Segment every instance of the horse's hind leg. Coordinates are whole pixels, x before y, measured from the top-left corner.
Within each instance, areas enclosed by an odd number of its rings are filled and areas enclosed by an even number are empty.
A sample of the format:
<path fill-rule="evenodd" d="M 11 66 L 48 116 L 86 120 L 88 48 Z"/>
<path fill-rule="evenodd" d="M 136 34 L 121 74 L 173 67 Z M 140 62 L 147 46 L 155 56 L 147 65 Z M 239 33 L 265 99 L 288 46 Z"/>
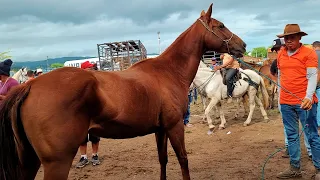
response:
<path fill-rule="evenodd" d="M 184 129 L 183 120 L 181 119 L 176 125 L 169 130 L 168 129 L 167 134 L 178 159 L 181 168 L 183 179 L 184 180 L 190 180 L 189 170 L 188 165 L 188 161 L 187 154 L 185 146 L 184 133 Z"/>
<path fill-rule="evenodd" d="M 159 161 L 161 166 L 161 174 L 160 179 L 162 180 L 166 180 L 166 166 L 168 161 L 167 148 L 167 142 L 168 138 L 165 131 L 162 129 L 154 135 L 156 135 L 157 146 L 158 150 Z"/>
<path fill-rule="evenodd" d="M 50 160 L 43 163 L 44 169 L 44 180 L 58 180 L 56 179 L 63 180 L 67 180 L 70 168 L 72 164 L 73 159 L 76 153 L 67 155 L 67 154 L 63 152 L 58 154 L 61 156 L 59 158 Z"/>
<path fill-rule="evenodd" d="M 31 120 L 38 119 L 42 119 L 38 117 L 32 119 L 30 118 L 25 118 L 25 130 L 27 135 L 30 140 L 30 144 L 32 145 L 40 160 L 43 165 L 44 171 L 44 180 L 67 180 L 70 168 L 72 164 L 74 158 L 81 143 L 86 136 L 88 132 L 88 127 L 89 121 L 85 122 L 85 118 L 81 117 L 76 118 L 69 115 L 70 116 L 63 114 L 57 118 L 51 118 L 50 121 L 46 120 L 47 124 L 41 128 L 36 128 L 38 124 L 34 123 L 31 123 Z M 60 122 L 64 120 L 64 125 Z M 54 131 L 52 127 L 60 127 L 54 129 Z M 51 128 L 48 132 L 49 126 Z M 59 124 L 60 126 L 56 125 Z"/>
<path fill-rule="evenodd" d="M 254 87 L 250 86 L 249 89 L 248 96 L 249 94 L 249 99 L 250 111 L 246 121 L 244 122 L 244 126 L 246 126 L 250 124 L 251 122 L 252 117 L 255 107 L 255 98 L 257 95 L 257 91 Z"/>
<path fill-rule="evenodd" d="M 244 112 L 243 117 L 247 114 L 249 113 L 249 108 L 248 110 L 249 104 L 249 98 L 248 93 L 245 93 L 242 98 L 244 99 L 242 99 L 244 110 L 245 114 Z"/>
<path fill-rule="evenodd" d="M 263 116 L 265 121 L 268 122 L 269 119 L 263 105 L 260 99 L 256 96 L 255 97 L 255 101 L 258 105 Z"/>
<path fill-rule="evenodd" d="M 40 167 L 41 163 L 38 157 L 33 149 L 30 144 L 25 144 L 24 146 L 24 150 L 22 153 L 21 159 L 22 167 L 23 180 L 26 180 L 35 179 L 35 178 Z"/>
<path fill-rule="evenodd" d="M 243 98 L 242 97 L 238 98 L 237 97 L 236 105 L 237 103 L 235 115 L 235 119 L 237 119 L 239 115 L 240 108 L 240 104 L 243 100 Z"/>

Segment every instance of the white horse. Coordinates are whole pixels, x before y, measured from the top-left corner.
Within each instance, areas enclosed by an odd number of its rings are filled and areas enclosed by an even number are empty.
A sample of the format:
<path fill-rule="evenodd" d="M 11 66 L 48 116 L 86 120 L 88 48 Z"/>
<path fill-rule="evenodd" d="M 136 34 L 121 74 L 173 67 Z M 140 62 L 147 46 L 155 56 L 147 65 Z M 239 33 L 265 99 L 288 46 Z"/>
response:
<path fill-rule="evenodd" d="M 27 79 L 27 69 L 23 67 L 24 68 L 19 69 L 12 77 L 13 79 L 17 80 L 20 84 L 25 82 Z"/>
<path fill-rule="evenodd" d="M 235 113 L 235 118 L 237 118 L 239 114 L 240 104 L 242 101 L 244 106 L 245 112 L 245 113 L 249 113 L 249 111 L 247 107 L 247 102 L 244 100 L 247 100 L 243 97 L 239 97 L 241 98 L 236 98 L 237 105 L 237 109 Z M 202 91 L 199 93 L 203 107 L 204 112 L 205 111 L 207 106 L 206 103 L 208 99 L 207 94 Z M 212 72 L 212 71 L 204 62 L 200 61 L 199 68 L 203 68 L 202 70 L 210 72 Z M 214 113 L 216 119 L 220 118 L 220 113 L 217 106 L 221 106 L 220 102 L 216 104 L 218 105 L 216 106 L 214 106 L 216 113 Z M 206 119 L 206 116 L 204 115 L 202 119 L 203 121 L 201 122 L 205 123 Z M 192 88 L 196 88 L 193 82 L 192 84 Z"/>
<path fill-rule="evenodd" d="M 219 125 L 219 129 L 225 128 L 226 121 L 222 110 L 219 104 L 222 106 L 221 101 L 227 98 L 227 86 L 223 84 L 223 79 L 219 70 L 214 73 L 205 65 L 203 66 L 204 63 L 200 61 L 200 64 L 203 63 L 199 68 L 193 82 L 195 86 L 199 89 L 199 94 L 205 94 L 205 96 L 211 99 L 209 104 L 205 110 L 205 114 L 209 127 L 208 134 L 212 134 L 213 130 L 215 127 L 212 123 L 209 113 L 214 106 L 216 106 L 220 114 L 221 124 Z M 247 93 L 249 97 L 249 105 L 250 105 L 248 118 L 244 123 L 244 127 L 250 124 L 255 106 L 256 102 L 259 106 L 262 114 L 265 120 L 269 119 L 261 101 L 257 96 L 257 89 L 248 83 L 248 79 L 252 80 L 256 84 L 261 88 L 262 94 L 265 101 L 268 101 L 268 96 L 266 88 L 263 80 L 260 75 L 255 72 L 251 70 L 247 69 L 248 70 L 241 70 L 241 79 L 236 82 L 236 87 L 234 88 L 233 95 L 234 98 L 241 98 Z"/>

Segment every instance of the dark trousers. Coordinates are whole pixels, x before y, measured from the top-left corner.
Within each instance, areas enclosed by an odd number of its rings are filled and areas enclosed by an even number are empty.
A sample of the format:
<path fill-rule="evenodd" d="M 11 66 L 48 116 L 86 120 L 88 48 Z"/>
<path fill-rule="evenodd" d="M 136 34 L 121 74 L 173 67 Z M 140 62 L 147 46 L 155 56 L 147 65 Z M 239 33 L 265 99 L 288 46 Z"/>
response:
<path fill-rule="evenodd" d="M 100 141 L 100 137 L 95 136 L 90 134 L 89 133 L 87 137 L 86 135 L 86 137 L 82 144 L 80 145 L 85 145 L 89 142 L 87 141 L 90 141 L 94 144 L 98 143 Z"/>
<path fill-rule="evenodd" d="M 234 89 L 234 85 L 235 86 L 233 82 L 234 82 L 234 79 L 237 72 L 237 69 L 229 68 L 226 69 L 226 74 L 227 90 L 227 95 L 231 97 L 232 97 L 232 93 Z"/>

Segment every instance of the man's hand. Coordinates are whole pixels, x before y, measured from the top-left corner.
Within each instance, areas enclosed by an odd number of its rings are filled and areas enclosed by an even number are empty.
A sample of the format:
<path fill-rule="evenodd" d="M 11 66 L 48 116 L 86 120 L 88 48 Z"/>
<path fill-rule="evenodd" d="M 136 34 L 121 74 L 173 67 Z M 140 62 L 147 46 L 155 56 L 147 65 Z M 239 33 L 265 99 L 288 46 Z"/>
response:
<path fill-rule="evenodd" d="M 2 100 L 6 97 L 4 95 L 0 95 L 0 100 Z"/>
<path fill-rule="evenodd" d="M 306 98 L 305 97 L 301 104 L 301 108 L 305 110 L 310 110 L 312 107 L 312 101 L 310 99 Z"/>
<path fill-rule="evenodd" d="M 221 66 L 215 66 L 214 69 L 214 71 L 220 70 L 221 68 Z"/>

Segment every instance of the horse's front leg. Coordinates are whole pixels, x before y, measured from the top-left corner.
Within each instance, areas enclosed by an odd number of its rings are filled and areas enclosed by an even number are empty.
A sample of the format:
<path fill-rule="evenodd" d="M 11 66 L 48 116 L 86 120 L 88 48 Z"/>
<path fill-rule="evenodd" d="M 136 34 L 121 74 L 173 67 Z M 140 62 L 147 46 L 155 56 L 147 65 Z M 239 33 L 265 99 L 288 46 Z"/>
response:
<path fill-rule="evenodd" d="M 205 113 L 209 127 L 209 131 L 207 133 L 208 135 L 212 134 L 213 130 L 215 127 L 212 122 L 212 119 L 211 119 L 209 114 L 213 107 L 217 105 L 218 101 L 218 99 L 214 97 L 212 97 L 210 102 L 205 111 Z"/>
<path fill-rule="evenodd" d="M 206 109 L 206 100 L 208 99 L 201 94 L 201 99 L 203 107 L 204 112 Z M 206 117 L 204 113 L 204 116 L 202 118 L 202 122 L 205 122 L 206 121 Z"/>
<path fill-rule="evenodd" d="M 221 106 L 220 102 L 219 101 L 216 106 L 213 108 L 215 108 L 215 112 L 214 115 L 216 119 L 218 119 L 222 116 L 220 116 L 220 111 L 218 106 L 222 107 Z M 220 109 L 221 109 L 221 108 L 220 107 Z"/>
<path fill-rule="evenodd" d="M 163 129 L 159 129 L 161 130 L 155 134 L 156 138 L 158 153 L 159 160 L 161 167 L 161 174 L 160 179 L 162 180 L 166 180 L 166 166 L 168 161 L 167 148 L 167 142 L 168 138 L 165 131 Z"/>
<path fill-rule="evenodd" d="M 183 120 L 181 119 L 176 125 L 169 130 L 167 132 L 168 137 L 174 150 L 180 165 L 182 173 L 183 179 L 184 180 L 190 180 L 190 177 L 188 165 L 188 161 L 187 154 L 185 146 L 185 137 Z"/>
<path fill-rule="evenodd" d="M 226 121 L 223 110 L 222 106 L 223 107 L 222 103 L 220 101 L 216 107 L 218 111 L 220 116 L 221 124 L 219 126 L 219 130 L 225 129 Z"/>

